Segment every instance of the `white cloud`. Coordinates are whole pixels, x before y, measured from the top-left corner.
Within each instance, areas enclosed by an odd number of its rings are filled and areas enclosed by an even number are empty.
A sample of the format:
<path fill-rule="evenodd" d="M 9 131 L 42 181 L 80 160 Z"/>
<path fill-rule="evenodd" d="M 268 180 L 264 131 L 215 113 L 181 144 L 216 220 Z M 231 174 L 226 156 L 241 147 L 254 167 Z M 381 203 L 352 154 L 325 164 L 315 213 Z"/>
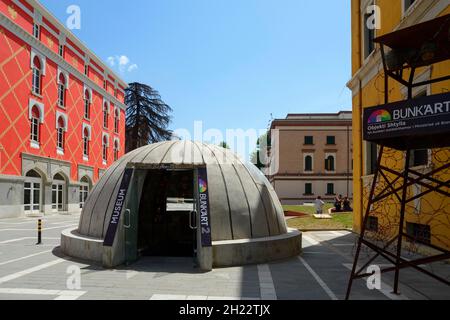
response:
<path fill-rule="evenodd" d="M 118 56 L 118 61 L 120 66 L 125 66 L 129 64 L 130 60 L 127 56 L 123 55 L 119 57 Z"/>
<path fill-rule="evenodd" d="M 109 65 L 113 67 L 114 65 L 115 67 L 115 58 L 111 56 L 107 58 L 107 63 L 108 61 Z"/>
<path fill-rule="evenodd" d="M 131 61 L 128 56 L 124 55 L 116 55 L 114 56 L 109 56 L 107 59 L 108 64 L 112 67 L 116 67 L 117 65 L 118 70 L 122 73 L 126 72 L 130 72 L 134 71 L 138 69 L 138 65 L 134 63 L 131 63 Z"/>
<path fill-rule="evenodd" d="M 138 69 L 138 65 L 137 64 L 133 64 L 128 67 L 128 72 L 131 72 Z"/>

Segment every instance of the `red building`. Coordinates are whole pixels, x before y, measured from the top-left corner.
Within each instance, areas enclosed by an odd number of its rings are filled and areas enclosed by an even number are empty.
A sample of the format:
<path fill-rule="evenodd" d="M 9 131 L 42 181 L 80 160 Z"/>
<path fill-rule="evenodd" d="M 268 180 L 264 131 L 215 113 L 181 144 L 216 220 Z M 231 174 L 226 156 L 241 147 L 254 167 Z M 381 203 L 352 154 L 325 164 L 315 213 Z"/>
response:
<path fill-rule="evenodd" d="M 56 212 L 75 212 L 80 210 L 91 187 L 112 163 L 123 154 L 125 142 L 125 117 L 124 90 L 127 85 L 61 23 L 36 0 L 0 0 L 0 218 Z"/>

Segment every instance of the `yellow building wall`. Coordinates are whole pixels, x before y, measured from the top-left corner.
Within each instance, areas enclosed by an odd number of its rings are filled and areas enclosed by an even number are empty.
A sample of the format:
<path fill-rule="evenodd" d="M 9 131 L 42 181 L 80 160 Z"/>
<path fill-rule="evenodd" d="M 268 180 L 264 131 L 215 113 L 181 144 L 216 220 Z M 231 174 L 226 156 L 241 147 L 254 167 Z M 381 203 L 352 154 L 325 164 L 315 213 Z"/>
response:
<path fill-rule="evenodd" d="M 371 177 L 364 177 L 365 169 L 365 144 L 362 138 L 362 112 L 363 108 L 384 104 L 384 74 L 382 69 L 379 69 L 377 75 L 361 88 L 361 80 L 357 86 L 360 90 L 352 97 L 353 112 L 354 190 L 354 231 L 360 232 L 370 189 Z M 431 193 L 420 199 L 420 215 L 414 207 L 418 202 L 408 205 L 406 218 L 407 222 L 431 225 L 432 243 L 440 247 L 450 249 L 450 198 L 436 193 Z M 352 14 L 352 75 L 355 76 L 363 65 L 362 56 L 362 34 L 361 0 L 352 0 L 351 8 Z M 377 0 L 376 4 L 381 8 L 381 29 L 376 31 L 376 37 L 393 31 L 402 20 L 402 0 Z M 399 205 L 397 199 L 392 195 L 373 207 L 373 212 L 380 213 L 379 227 L 388 234 L 394 234 L 398 229 L 398 220 L 398 211 Z M 404 153 L 388 149 L 386 155 L 382 160 L 383 164 L 394 169 L 402 170 L 404 163 Z M 450 161 L 450 149 L 432 149 L 432 168 Z M 431 66 L 431 77 L 435 78 L 450 75 L 450 60 Z M 389 102 L 404 100 L 400 84 L 390 78 L 389 83 Z M 450 81 L 431 84 L 431 95 L 450 91 Z M 437 177 L 441 180 L 449 180 L 450 170 Z M 450 4 L 438 15 L 440 16 L 450 13 Z M 414 195 L 411 187 L 408 191 L 409 196 Z M 389 179 L 394 180 L 393 175 L 387 175 Z M 419 75 L 424 69 L 415 71 Z M 380 192 L 382 186 L 378 186 Z M 380 55 L 379 49 L 376 54 Z M 404 77 L 409 76 L 406 72 Z"/>

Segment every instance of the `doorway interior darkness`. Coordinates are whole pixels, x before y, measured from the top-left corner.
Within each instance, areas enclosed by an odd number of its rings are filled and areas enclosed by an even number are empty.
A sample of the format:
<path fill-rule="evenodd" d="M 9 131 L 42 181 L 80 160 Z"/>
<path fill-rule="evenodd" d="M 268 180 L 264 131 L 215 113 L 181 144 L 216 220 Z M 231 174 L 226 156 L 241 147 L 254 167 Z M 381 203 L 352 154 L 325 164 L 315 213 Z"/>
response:
<path fill-rule="evenodd" d="M 148 170 L 145 180 L 142 192 L 139 209 L 138 228 L 138 251 L 140 256 L 171 256 L 194 257 L 196 250 L 196 230 L 194 183 L 194 175 L 193 170 Z"/>

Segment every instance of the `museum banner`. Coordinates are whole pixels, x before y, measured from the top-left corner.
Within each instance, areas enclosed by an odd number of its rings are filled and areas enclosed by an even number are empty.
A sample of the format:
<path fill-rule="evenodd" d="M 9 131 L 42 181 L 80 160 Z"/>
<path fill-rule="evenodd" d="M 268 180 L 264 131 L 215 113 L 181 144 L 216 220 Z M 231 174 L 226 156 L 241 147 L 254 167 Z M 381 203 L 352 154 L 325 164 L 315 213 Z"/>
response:
<path fill-rule="evenodd" d="M 112 247 L 114 242 L 115 237 L 120 220 L 121 214 L 122 213 L 129 187 L 132 175 L 133 175 L 133 168 L 126 168 L 124 172 L 120 187 L 115 200 L 110 221 L 104 241 L 103 245 L 108 247 Z"/>
<path fill-rule="evenodd" d="M 205 168 L 198 168 L 198 186 L 199 208 L 200 219 L 201 235 L 201 243 L 203 247 L 211 247 L 212 245 L 211 233 L 210 214 L 210 209 L 208 188 L 207 169 Z"/>
<path fill-rule="evenodd" d="M 405 138 L 419 136 L 442 134 L 446 132 L 450 132 L 450 93 L 444 93 L 435 95 L 422 97 L 414 99 L 392 103 L 364 109 L 363 124 L 363 132 L 364 140 L 375 142 L 395 138 Z"/>

